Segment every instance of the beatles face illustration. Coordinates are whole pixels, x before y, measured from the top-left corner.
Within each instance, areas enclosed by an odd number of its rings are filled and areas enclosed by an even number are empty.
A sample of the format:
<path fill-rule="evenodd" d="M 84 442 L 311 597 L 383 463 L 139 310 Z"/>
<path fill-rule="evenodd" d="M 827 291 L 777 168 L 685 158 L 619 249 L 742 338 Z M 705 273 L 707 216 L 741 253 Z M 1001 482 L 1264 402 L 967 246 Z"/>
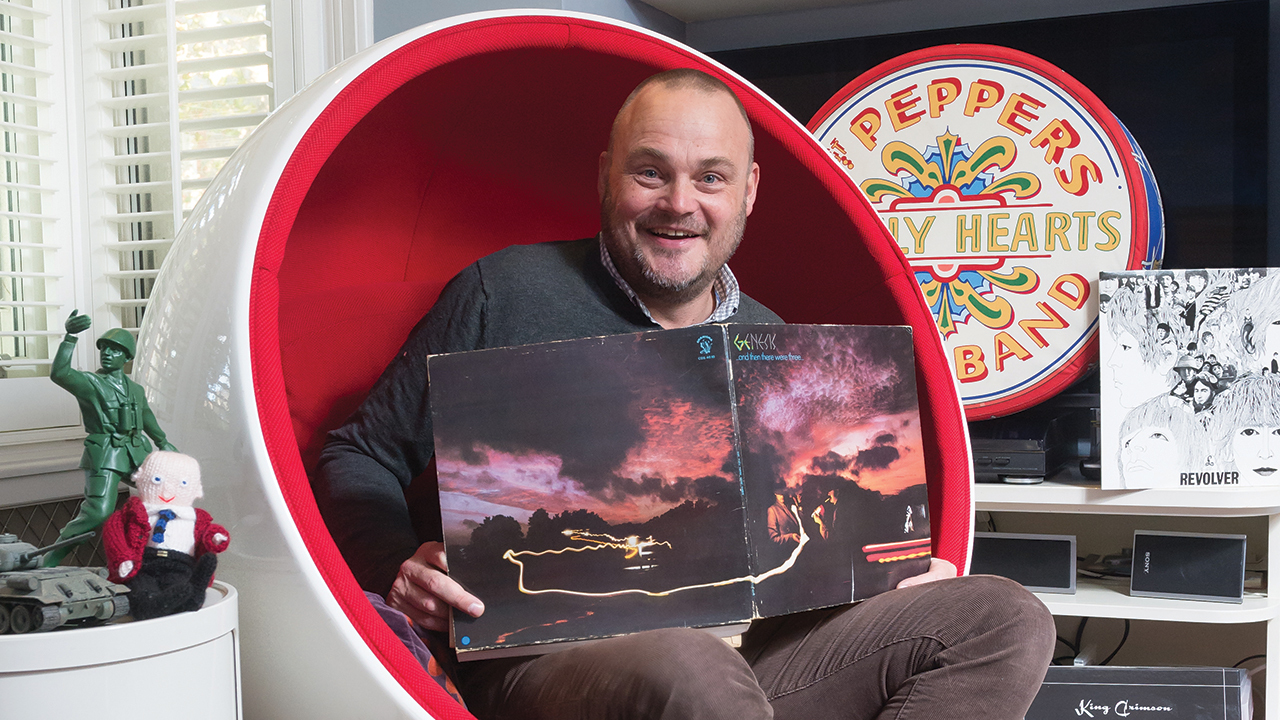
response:
<path fill-rule="evenodd" d="M 1202 406 L 1209 400 L 1212 391 L 1207 385 L 1200 381 L 1198 381 L 1194 384 L 1193 399 L 1197 405 Z"/>
<path fill-rule="evenodd" d="M 1120 396 L 1120 404 L 1126 408 L 1133 408 L 1152 397 L 1167 392 L 1171 386 L 1168 380 L 1168 371 L 1175 360 L 1172 356 L 1154 369 L 1148 366 L 1142 359 L 1138 341 L 1130 332 L 1122 330 L 1115 340 L 1115 348 L 1108 359 L 1107 364 L 1114 372 L 1115 384 Z"/>
<path fill-rule="evenodd" d="M 1241 484 L 1269 482 L 1280 468 L 1280 427 L 1260 425 L 1240 427 L 1232 435 L 1231 444 L 1236 466 L 1240 474 Z"/>
<path fill-rule="evenodd" d="M 1174 447 L 1174 434 L 1169 428 L 1161 426 L 1144 426 L 1121 439 L 1120 456 L 1121 471 L 1127 487 L 1148 487 L 1168 484 L 1170 477 L 1176 478 L 1180 471 L 1179 464 L 1182 454 Z"/>

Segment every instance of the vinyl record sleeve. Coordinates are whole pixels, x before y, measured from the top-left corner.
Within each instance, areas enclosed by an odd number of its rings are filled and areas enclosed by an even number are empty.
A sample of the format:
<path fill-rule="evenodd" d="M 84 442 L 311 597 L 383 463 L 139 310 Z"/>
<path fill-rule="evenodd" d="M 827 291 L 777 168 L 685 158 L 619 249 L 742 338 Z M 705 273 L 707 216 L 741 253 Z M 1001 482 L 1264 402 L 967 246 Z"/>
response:
<path fill-rule="evenodd" d="M 481 618 L 453 615 L 453 643 L 464 659 L 518 646 L 542 653 L 546 644 L 612 636 L 667 626 L 715 626 L 849 602 L 883 592 L 930 565 L 930 532 L 911 330 L 907 327 L 792 325 L 711 325 L 434 356 L 428 359 L 442 521 L 451 575 L 486 603 Z"/>
<path fill-rule="evenodd" d="M 1280 484 L 1280 270 L 1262 268 L 1103 272 L 1099 280 L 1101 336 L 1102 487 L 1106 489 L 1179 487 L 1193 490 Z"/>

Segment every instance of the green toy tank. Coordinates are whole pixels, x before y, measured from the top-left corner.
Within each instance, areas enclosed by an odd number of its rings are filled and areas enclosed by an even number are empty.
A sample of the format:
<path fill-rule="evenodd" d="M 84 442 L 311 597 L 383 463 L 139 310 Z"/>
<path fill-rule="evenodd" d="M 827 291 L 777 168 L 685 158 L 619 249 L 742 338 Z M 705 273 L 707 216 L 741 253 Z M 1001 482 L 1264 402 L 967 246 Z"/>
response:
<path fill-rule="evenodd" d="M 80 542 L 94 533 L 87 533 L 40 549 L 20 541 L 15 534 L 0 534 L 0 635 L 11 632 L 16 634 L 51 630 L 67 624 L 92 625 L 117 619 L 129 613 L 128 587 L 108 581 L 106 568 L 59 567 L 38 569 L 38 560 L 45 553 L 63 546 Z"/>

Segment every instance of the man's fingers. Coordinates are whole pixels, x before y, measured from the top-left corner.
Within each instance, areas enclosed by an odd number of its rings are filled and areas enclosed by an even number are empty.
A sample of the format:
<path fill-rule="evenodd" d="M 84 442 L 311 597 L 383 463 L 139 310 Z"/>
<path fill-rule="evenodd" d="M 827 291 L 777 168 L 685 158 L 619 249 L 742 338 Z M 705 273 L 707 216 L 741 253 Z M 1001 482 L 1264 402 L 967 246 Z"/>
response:
<path fill-rule="evenodd" d="M 394 598 L 394 592 L 388 596 L 388 605 L 400 611 L 417 625 L 429 630 L 448 631 L 448 620 L 447 609 L 443 616 L 424 611 L 420 605 L 411 602 L 407 603 Z"/>
<path fill-rule="evenodd" d="M 479 616 L 484 610 L 483 604 L 474 596 L 464 590 L 458 583 L 447 576 L 447 558 L 443 542 L 429 542 L 422 544 L 412 559 L 402 567 L 402 572 L 408 572 L 415 583 L 430 595 L 439 598 L 449 605 L 462 610 L 473 616 Z"/>
<path fill-rule="evenodd" d="M 402 570 L 413 584 L 422 589 L 429 597 L 438 599 L 448 605 L 464 611 L 473 616 L 479 616 L 483 611 L 483 605 L 477 598 L 466 591 L 456 582 L 443 573 L 433 568 L 416 565 Z"/>
<path fill-rule="evenodd" d="M 439 543 L 424 543 L 410 559 L 404 562 L 387 598 L 388 605 L 403 612 L 421 626 L 433 629 L 446 629 L 449 607 L 457 608 L 473 616 L 478 616 L 485 610 L 482 602 L 464 589 L 441 570 L 446 564 L 443 545 Z"/>
<path fill-rule="evenodd" d="M 426 614 L 435 617 L 447 617 L 449 610 L 449 606 L 442 601 L 430 595 L 425 595 L 420 602 L 420 606 Z"/>
<path fill-rule="evenodd" d="M 931 559 L 930 569 L 923 574 L 904 579 L 896 587 L 904 588 L 929 582 L 957 577 L 958 572 L 956 566 L 948 561 L 936 557 Z"/>
<path fill-rule="evenodd" d="M 421 558 L 426 564 L 434 567 L 444 572 L 448 573 L 447 558 L 443 543 L 437 542 L 429 542 L 421 545 L 418 551 L 415 555 Z"/>
<path fill-rule="evenodd" d="M 449 632 L 448 617 L 443 618 L 429 615 L 422 615 L 418 617 L 405 613 L 417 626 L 430 631 Z"/>

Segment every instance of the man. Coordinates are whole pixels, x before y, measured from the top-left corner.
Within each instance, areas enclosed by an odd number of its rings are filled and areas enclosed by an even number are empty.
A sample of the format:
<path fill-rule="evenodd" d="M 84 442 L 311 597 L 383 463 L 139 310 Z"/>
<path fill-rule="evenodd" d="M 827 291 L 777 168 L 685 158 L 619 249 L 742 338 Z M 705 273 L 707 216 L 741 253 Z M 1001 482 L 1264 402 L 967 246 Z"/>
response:
<path fill-rule="evenodd" d="M 839 501 L 838 489 L 830 486 L 827 490 L 824 498 L 814 510 L 811 516 L 819 530 L 820 536 L 824 541 L 832 539 L 835 529 L 840 527 L 840 520 L 838 519 Z M 913 528 L 905 527 L 903 533 L 910 532 Z"/>
<path fill-rule="evenodd" d="M 117 328 L 107 330 L 97 341 L 101 368 L 95 373 L 73 370 L 71 361 L 78 335 L 90 326 L 90 318 L 73 311 L 65 323 L 66 334 L 56 353 L 51 366 L 50 380 L 76 396 L 87 435 L 80 465 L 86 472 L 85 496 L 76 516 L 61 530 L 58 540 L 63 540 L 99 527 L 114 510 L 120 480 L 128 478 L 152 449 L 145 435 L 153 439 L 161 450 L 174 451 L 149 408 L 143 388 L 128 378 L 122 369 L 135 355 L 135 341 L 128 331 Z M 75 546 L 71 546 L 47 553 L 41 563 L 46 567 L 55 567 Z"/>
<path fill-rule="evenodd" d="M 785 550 L 784 556 L 792 550 L 800 541 L 800 528 L 798 519 L 791 507 L 785 488 L 775 489 L 775 503 L 767 509 L 767 527 L 770 540 Z"/>
<path fill-rule="evenodd" d="M 441 543 L 416 544 L 400 489 L 427 466 L 431 454 L 425 371 L 426 353 L 721 322 L 779 322 L 778 317 L 742 293 L 725 263 L 735 250 L 755 200 L 761 170 L 754 161 L 750 126 L 740 102 L 723 83 L 697 71 L 677 70 L 652 77 L 637 87 L 619 112 L 599 165 L 602 229 L 597 240 L 510 248 L 480 261 L 455 277 L 351 420 L 329 437 L 315 493 L 336 540 L 363 586 L 387 593 L 387 602 L 427 629 L 446 630 L 449 609 L 480 615 L 484 604 L 448 578 Z M 1021 717 L 1041 681 L 1054 641 L 1052 621 L 1041 603 L 1012 583 L 990 577 L 924 582 L 956 573 L 940 560 L 936 570 L 903 584 L 914 586 L 849 606 L 756 623 L 739 652 L 701 630 L 677 629 L 640 633 L 537 657 L 464 664 L 460 683 L 469 708 L 481 718 L 667 718 L 876 717 L 884 708 L 901 710 L 899 717 Z"/>

